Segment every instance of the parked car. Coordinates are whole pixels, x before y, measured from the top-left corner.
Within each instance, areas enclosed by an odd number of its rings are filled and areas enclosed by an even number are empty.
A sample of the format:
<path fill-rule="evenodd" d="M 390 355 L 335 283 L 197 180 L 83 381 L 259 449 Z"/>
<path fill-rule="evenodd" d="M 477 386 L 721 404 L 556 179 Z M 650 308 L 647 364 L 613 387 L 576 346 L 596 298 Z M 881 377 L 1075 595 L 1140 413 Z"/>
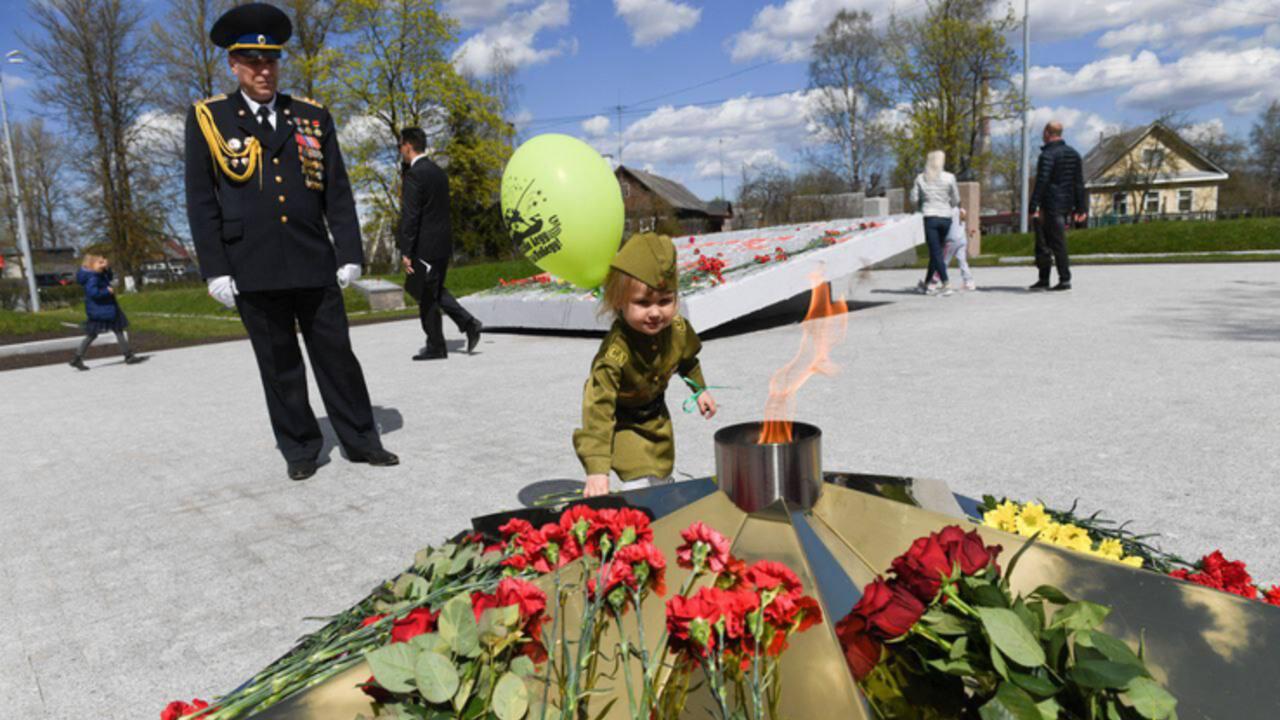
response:
<path fill-rule="evenodd" d="M 36 273 L 36 283 L 38 288 L 47 288 L 64 286 L 73 281 L 73 280 L 57 273 Z"/>

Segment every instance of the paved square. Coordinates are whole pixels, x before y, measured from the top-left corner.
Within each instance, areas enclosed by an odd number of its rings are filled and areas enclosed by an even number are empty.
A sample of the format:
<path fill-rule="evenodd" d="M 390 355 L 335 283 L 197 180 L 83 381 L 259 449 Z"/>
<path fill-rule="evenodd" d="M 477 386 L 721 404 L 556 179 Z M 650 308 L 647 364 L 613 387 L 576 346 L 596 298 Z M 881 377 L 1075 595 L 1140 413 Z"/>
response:
<path fill-rule="evenodd" d="M 352 334 L 389 447 L 403 462 L 390 470 L 351 465 L 336 452 L 313 480 L 291 484 L 273 444 L 251 350 L 245 341 L 163 352 L 139 367 L 97 361 L 87 374 L 56 366 L 0 373 L 0 618 L 0 717 L 150 719 L 172 698 L 214 697 L 268 663 L 316 625 L 302 617 L 341 611 L 409 562 L 414 551 L 462 529 L 470 516 L 512 507 L 519 488 L 532 480 L 582 475 L 569 442 L 596 340 L 490 334 L 474 356 L 457 355 L 442 363 L 409 362 L 422 339 L 416 320 L 356 328 Z M 1030 269 L 976 269 L 981 291 L 940 298 L 913 295 L 917 271 L 876 272 L 862 279 L 855 299 L 890 302 L 852 315 L 837 378 L 816 378 L 800 393 L 799 418 L 823 427 L 825 465 L 830 469 L 933 476 L 965 494 L 993 493 L 1081 506 L 1162 534 L 1165 548 L 1190 556 L 1216 548 L 1247 561 L 1259 581 L 1280 581 L 1280 556 L 1273 538 L 1280 476 L 1280 268 L 1270 263 L 1080 267 L 1072 293 L 1031 295 L 1021 291 L 1035 276 Z M 699 476 L 712 472 L 712 433 L 725 424 L 759 418 L 770 374 L 795 352 L 800 330 L 792 325 L 707 342 L 702 355 L 707 380 L 734 388 L 717 392 L 722 414 L 710 422 L 678 412 L 684 390 L 671 391 L 678 439 L 677 473 Z"/>

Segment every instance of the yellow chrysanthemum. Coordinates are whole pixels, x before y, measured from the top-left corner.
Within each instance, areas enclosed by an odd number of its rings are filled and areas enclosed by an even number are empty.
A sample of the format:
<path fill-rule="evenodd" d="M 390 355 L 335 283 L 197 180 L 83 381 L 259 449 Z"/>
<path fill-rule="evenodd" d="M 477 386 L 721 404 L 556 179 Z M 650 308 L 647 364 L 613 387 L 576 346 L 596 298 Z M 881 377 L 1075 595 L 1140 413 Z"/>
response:
<path fill-rule="evenodd" d="M 1030 537 L 1044 530 L 1051 521 L 1041 504 L 1030 502 L 1024 505 L 1016 520 L 1016 532 L 1022 536 Z"/>
<path fill-rule="evenodd" d="M 1107 539 L 1100 542 L 1097 549 L 1098 554 L 1103 557 L 1117 561 L 1121 560 L 1123 556 L 1123 547 L 1120 541 L 1116 539 Z"/>
<path fill-rule="evenodd" d="M 1072 524 L 1066 524 L 1059 527 L 1055 540 L 1057 545 L 1081 552 L 1090 552 L 1093 548 L 1093 542 L 1085 529 Z"/>
<path fill-rule="evenodd" d="M 1053 521 L 1049 521 L 1045 525 L 1039 537 L 1039 541 L 1052 544 L 1057 544 L 1057 537 L 1062 525 Z"/>
<path fill-rule="evenodd" d="M 1007 500 L 997 505 L 995 509 L 984 513 L 983 519 L 986 526 L 1009 532 L 1015 532 L 1019 509 L 1016 503 Z"/>
<path fill-rule="evenodd" d="M 1137 556 L 1127 556 L 1121 558 L 1120 562 L 1135 568 L 1143 568 L 1143 558 Z"/>

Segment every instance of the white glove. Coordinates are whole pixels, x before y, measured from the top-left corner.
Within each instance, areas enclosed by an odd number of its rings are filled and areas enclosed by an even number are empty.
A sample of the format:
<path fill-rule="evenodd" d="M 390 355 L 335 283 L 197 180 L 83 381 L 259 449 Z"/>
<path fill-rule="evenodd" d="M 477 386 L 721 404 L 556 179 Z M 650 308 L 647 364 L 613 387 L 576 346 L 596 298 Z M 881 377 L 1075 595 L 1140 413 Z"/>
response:
<path fill-rule="evenodd" d="M 361 266 L 357 264 L 347 264 L 340 267 L 337 272 L 337 279 L 338 283 L 341 288 L 346 288 L 361 277 L 362 273 Z"/>
<path fill-rule="evenodd" d="M 235 296 L 238 292 L 233 278 L 228 275 L 224 275 L 211 278 L 207 281 L 209 295 L 227 308 L 235 308 Z"/>

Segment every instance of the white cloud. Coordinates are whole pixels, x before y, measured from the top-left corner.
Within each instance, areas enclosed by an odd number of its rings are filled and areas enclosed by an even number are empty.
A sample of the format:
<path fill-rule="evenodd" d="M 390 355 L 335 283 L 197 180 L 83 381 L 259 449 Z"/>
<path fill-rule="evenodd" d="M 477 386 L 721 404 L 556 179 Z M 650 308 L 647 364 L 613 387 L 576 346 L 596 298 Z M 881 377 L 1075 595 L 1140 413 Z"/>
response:
<path fill-rule="evenodd" d="M 0 73 L 2 76 L 3 83 L 6 90 L 12 90 L 25 87 L 30 85 L 30 81 L 24 77 L 7 73 Z"/>
<path fill-rule="evenodd" d="M 549 46 L 537 46 L 537 37 L 540 32 L 568 26 L 570 18 L 569 0 L 543 0 L 530 9 L 510 14 L 499 23 L 487 26 L 465 40 L 455 52 L 453 58 L 455 64 L 465 73 L 478 76 L 486 76 L 492 71 L 491 65 L 498 54 L 517 68 L 542 63 L 563 54 L 576 52 L 577 42 L 570 38 Z"/>
<path fill-rule="evenodd" d="M 473 27 L 490 23 L 512 12 L 521 6 L 528 4 L 534 0 L 447 0 L 444 4 L 444 13 L 455 19 L 464 27 Z"/>
<path fill-rule="evenodd" d="M 1185 2 L 1181 0 L 1131 0 L 1124 2 L 1109 0 L 1077 0 L 1073 2 L 1038 3 L 1031 13 L 1032 41 L 1053 41 L 1080 37 L 1102 31 L 1098 44 L 1105 48 L 1134 48 L 1144 44 L 1168 41 L 1180 42 L 1193 37 L 1273 23 L 1280 14 L 1280 4 L 1275 0 L 1218 0 L 1214 2 Z M 1015 3 L 1015 13 L 1021 18 L 1022 3 Z"/>
<path fill-rule="evenodd" d="M 1046 106 L 1033 108 L 1029 121 L 1031 140 L 1034 145 L 1038 146 L 1042 129 L 1049 121 L 1057 121 L 1063 124 L 1065 138 L 1080 152 L 1085 153 L 1096 144 L 1100 135 L 1112 135 L 1121 129 L 1120 124 L 1108 120 L 1096 113 L 1066 106 Z M 997 121 L 992 124 L 992 134 L 997 136 L 1008 135 L 1019 135 L 1021 131 L 1021 123 L 1019 119 Z"/>
<path fill-rule="evenodd" d="M 669 37 L 691 29 L 700 21 L 701 9 L 673 0 L 614 0 L 616 14 L 624 20 L 632 33 L 633 45 L 640 47 L 656 44 Z"/>
<path fill-rule="evenodd" d="M 596 137 L 603 135 L 608 131 L 611 123 L 609 117 L 602 115 L 597 115 L 582 122 L 581 127 L 589 136 Z"/>
<path fill-rule="evenodd" d="M 1096 43 L 1100 47 L 1109 49 L 1116 48 L 1134 48 L 1161 42 L 1167 39 L 1170 35 L 1170 27 L 1164 23 L 1158 22 L 1140 22 L 1128 25 L 1118 30 L 1109 31 L 1103 34 Z"/>
<path fill-rule="evenodd" d="M 1161 62 L 1155 54 L 1149 51 L 1143 51 L 1134 56 L 1122 55 L 1109 57 L 1086 64 L 1074 73 L 1055 66 L 1030 68 L 1030 85 L 1033 97 L 1048 98 L 1077 95 L 1132 87 L 1160 70 Z"/>
<path fill-rule="evenodd" d="M 830 22 L 841 9 L 868 11 L 876 21 L 886 21 L 894 6 L 893 0 L 787 0 L 779 5 L 767 5 L 756 13 L 749 28 L 732 36 L 728 41 L 731 57 L 735 62 L 759 58 L 775 58 L 790 62 L 807 59 L 815 38 Z M 916 8 L 904 2 L 902 4 L 910 9 Z"/>

